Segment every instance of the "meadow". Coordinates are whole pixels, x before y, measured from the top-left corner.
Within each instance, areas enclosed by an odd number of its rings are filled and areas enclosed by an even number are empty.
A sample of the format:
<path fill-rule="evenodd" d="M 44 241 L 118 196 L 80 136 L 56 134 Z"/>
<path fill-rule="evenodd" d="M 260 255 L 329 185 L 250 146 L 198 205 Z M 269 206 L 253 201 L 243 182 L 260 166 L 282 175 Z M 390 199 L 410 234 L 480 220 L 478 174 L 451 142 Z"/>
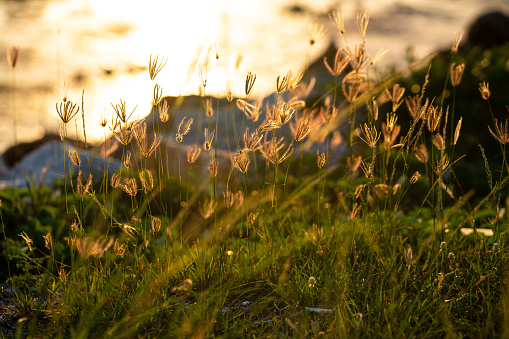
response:
<path fill-rule="evenodd" d="M 66 164 L 54 189 L 37 185 L 36 178 L 27 178 L 27 188 L 5 188 L 0 191 L 1 253 L 2 264 L 0 298 L 6 306 L 0 328 L 3 337 L 59 338 L 260 337 L 336 337 L 341 338 L 388 337 L 503 337 L 508 335 L 509 307 L 506 285 L 509 164 L 504 146 L 509 142 L 507 85 L 509 52 L 505 46 L 483 49 L 479 47 L 459 48 L 461 36 L 457 36 L 451 49 L 423 62 L 412 62 L 406 72 L 388 71 L 383 81 L 375 84 L 369 73 L 386 51 L 371 57 L 365 53 L 369 14 L 358 14 L 356 32 L 345 32 L 341 12 L 331 12 L 330 19 L 345 43 L 332 60 L 323 60 L 330 79 L 316 83 L 303 71 L 274 75 L 274 99 L 264 105 L 250 95 L 256 83 L 256 73 L 247 74 L 242 96 L 237 98 L 227 89 L 230 112 L 219 115 L 219 99 L 206 95 L 206 72 L 200 72 L 203 100 L 197 120 L 176 114 L 162 95 L 162 85 L 156 83 L 158 72 L 164 72 L 165 57 L 150 55 L 148 69 L 154 85 L 153 105 L 157 120 L 135 120 L 125 101 L 111 103 L 113 116 L 103 116 L 99 124 L 113 136 L 106 145 L 118 144 L 118 150 L 86 144 L 86 129 L 82 140 L 88 152 L 103 155 L 106 168 L 114 151 L 123 167 L 112 176 L 84 176 L 87 163 L 82 163 L 67 136 L 75 120 L 84 116 L 81 98 L 64 98 L 55 107 L 59 116 Z M 228 139 L 230 159 L 220 159 L 217 138 Z M 315 25 L 310 28 L 310 49 L 321 36 L 323 27 Z M 347 34 L 360 34 L 364 42 L 348 47 Z M 202 137 L 200 143 L 190 144 L 186 139 L 193 128 Z M 235 119 L 242 119 L 241 129 L 227 134 L 225 124 L 236 126 Z M 8 59 L 15 73 L 17 49 L 8 52 Z M 177 134 L 164 134 L 168 124 L 178 125 Z M 215 52 L 210 66 L 221 62 L 220 50 Z M 171 138 L 179 149 L 168 148 L 166 138 Z"/>

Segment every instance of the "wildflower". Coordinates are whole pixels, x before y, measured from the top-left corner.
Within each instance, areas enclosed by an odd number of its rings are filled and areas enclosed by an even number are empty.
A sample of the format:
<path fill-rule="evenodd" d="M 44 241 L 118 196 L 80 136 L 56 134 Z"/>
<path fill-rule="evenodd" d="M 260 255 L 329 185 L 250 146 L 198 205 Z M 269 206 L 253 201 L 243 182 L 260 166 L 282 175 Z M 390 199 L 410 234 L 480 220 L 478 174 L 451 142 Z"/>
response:
<path fill-rule="evenodd" d="M 233 251 L 229 250 L 228 249 L 227 254 L 229 256 L 231 256 L 235 253 Z"/>
<path fill-rule="evenodd" d="M 249 156 L 247 152 L 243 150 L 239 151 L 237 151 L 234 156 L 234 161 L 235 167 L 239 169 L 242 173 L 246 173 L 250 162 Z"/>
<path fill-rule="evenodd" d="M 205 128 L 204 132 L 205 136 L 204 149 L 205 151 L 209 151 L 211 149 L 213 140 L 214 138 L 215 130 L 210 133 L 208 128 Z"/>
<path fill-rule="evenodd" d="M 415 184 L 421 176 L 420 172 L 416 171 L 412 176 L 410 179 L 410 184 Z"/>
<path fill-rule="evenodd" d="M 316 278 L 311 276 L 310 278 L 309 276 L 308 283 L 309 283 L 308 287 L 310 288 L 314 288 L 314 287 L 316 283 Z"/>
<path fill-rule="evenodd" d="M 212 117 L 214 114 L 214 110 L 212 106 L 212 102 L 211 98 L 207 98 L 203 103 L 204 109 L 205 107 L 206 116 L 208 117 Z"/>
<path fill-rule="evenodd" d="M 46 234 L 48 235 L 43 236 L 45 243 L 45 247 L 50 250 L 52 250 L 53 246 L 51 233 Z"/>
<path fill-rule="evenodd" d="M 325 32 L 324 27 L 322 24 L 314 23 L 309 26 L 310 38 L 309 42 L 311 46 L 314 45 L 319 38 L 324 35 Z"/>
<path fill-rule="evenodd" d="M 461 40 L 463 35 L 463 30 L 458 37 L 455 31 L 455 34 L 454 32 L 455 38 L 453 45 L 451 49 L 451 54 L 456 54 L 458 51 L 459 44 Z"/>
<path fill-rule="evenodd" d="M 498 121 L 495 117 L 495 132 L 493 132 L 489 126 L 488 126 L 490 134 L 500 143 L 504 145 L 508 143 L 509 141 L 509 130 L 508 119 L 506 119 L 505 125 L 502 123 L 498 124 Z"/>
<path fill-rule="evenodd" d="M 81 164 L 81 160 L 76 150 L 70 150 L 69 152 L 69 156 L 74 165 L 78 166 L 78 168 Z"/>
<path fill-rule="evenodd" d="M 248 74 L 246 78 L 245 88 L 245 92 L 246 96 L 251 92 L 252 88 L 253 87 L 256 80 L 256 74 L 253 75 L 251 72 L 248 72 Z"/>
<path fill-rule="evenodd" d="M 357 13 L 357 17 L 356 24 L 359 31 L 363 39 L 365 39 L 367 28 L 369 21 L 369 14 L 366 10 L 364 13 Z"/>
<path fill-rule="evenodd" d="M 334 61 L 334 68 L 330 67 L 328 63 L 327 64 L 327 59 L 328 58 L 324 57 L 324 63 L 327 69 L 331 75 L 336 77 L 340 75 L 348 65 L 350 61 L 351 57 L 350 55 L 345 55 L 342 50 L 343 49 L 339 48 L 336 53 Z"/>
<path fill-rule="evenodd" d="M 13 46 L 7 50 L 7 60 L 10 66 L 10 67 L 14 69 L 16 65 L 19 58 L 20 50 L 20 48 L 16 46 Z"/>
<path fill-rule="evenodd" d="M 159 56 L 158 53 L 153 60 L 152 58 L 152 54 L 151 53 L 149 60 L 149 70 L 150 80 L 154 80 L 157 75 L 162 69 L 165 65 L 168 60 L 169 59 L 164 60 L 164 56 L 159 64 L 158 60 Z"/>
<path fill-rule="evenodd" d="M 59 104 L 56 104 L 56 109 L 59 116 L 63 123 L 63 124 L 67 124 L 70 120 L 72 120 L 79 110 L 79 106 L 78 106 L 70 101 L 65 101 Z"/>
<path fill-rule="evenodd" d="M 451 83 L 453 87 L 457 87 L 461 81 L 462 76 L 464 72 L 465 67 L 464 63 L 457 65 L 454 63 L 452 63 L 450 72 L 451 74 Z"/>
<path fill-rule="evenodd" d="M 187 161 L 190 163 L 194 163 L 198 158 L 201 152 L 201 148 L 197 147 L 197 145 L 192 145 L 194 146 L 189 146 L 187 150 Z"/>
<path fill-rule="evenodd" d="M 481 95 L 484 100 L 488 100 L 490 96 L 489 83 L 483 82 L 479 84 L 479 90 L 481 93 Z"/>

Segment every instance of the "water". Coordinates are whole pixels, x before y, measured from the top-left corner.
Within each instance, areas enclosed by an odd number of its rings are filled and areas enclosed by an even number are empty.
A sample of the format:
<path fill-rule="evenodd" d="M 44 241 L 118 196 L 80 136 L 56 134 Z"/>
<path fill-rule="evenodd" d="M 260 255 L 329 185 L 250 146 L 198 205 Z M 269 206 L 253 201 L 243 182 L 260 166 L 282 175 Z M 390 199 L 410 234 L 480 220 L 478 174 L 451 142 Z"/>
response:
<path fill-rule="evenodd" d="M 394 66 L 404 68 L 407 48 L 410 44 L 416 57 L 423 57 L 438 49 L 449 48 L 456 32 L 463 31 L 478 14 L 495 9 L 509 11 L 509 3 L 501 0 L 369 0 L 362 1 L 270 0 L 241 0 L 141 1 L 64 0 L 58 1 L 27 0 L 23 1 L 0 1 L 0 20 L 3 30 L 0 40 L 0 51 L 17 44 L 22 50 L 14 74 L 5 61 L 0 63 L 0 152 L 13 143 L 13 112 L 16 111 L 18 140 L 27 141 L 41 137 L 45 130 L 57 131 L 58 120 L 54 104 L 65 96 L 81 105 L 81 96 L 84 89 L 87 138 L 98 140 L 104 136 L 98 122 L 100 113 L 111 114 L 111 104 L 126 100 L 128 110 L 137 106 L 136 113 L 143 117 L 149 112 L 153 86 L 146 69 L 150 54 L 158 54 L 168 58 L 168 62 L 155 81 L 163 87 L 164 95 L 185 95 L 199 92 L 198 65 L 204 65 L 208 59 L 206 93 L 223 95 L 226 81 L 232 81 L 235 95 L 243 96 L 244 80 L 248 71 L 258 75 L 252 95 L 266 95 L 274 89 L 276 76 L 289 70 L 302 70 L 307 62 L 321 55 L 331 40 L 341 43 L 328 21 L 326 12 L 340 7 L 345 15 L 347 42 L 352 46 L 361 40 L 355 26 L 355 15 L 360 10 L 369 10 L 370 18 L 367 37 L 369 54 L 374 55 L 381 47 L 390 50 L 378 67 Z M 329 32 L 310 49 L 308 27 L 311 22 L 323 23 Z M 80 124 L 70 123 L 69 129 L 81 129 Z M 13 108 L 12 88 L 14 79 L 16 91 Z M 216 46 L 220 46 L 219 61 L 215 60 Z M 297 4 L 302 11 L 288 10 Z M 70 82 L 68 90 L 63 82 Z M 235 67 L 240 56 L 243 60 Z"/>

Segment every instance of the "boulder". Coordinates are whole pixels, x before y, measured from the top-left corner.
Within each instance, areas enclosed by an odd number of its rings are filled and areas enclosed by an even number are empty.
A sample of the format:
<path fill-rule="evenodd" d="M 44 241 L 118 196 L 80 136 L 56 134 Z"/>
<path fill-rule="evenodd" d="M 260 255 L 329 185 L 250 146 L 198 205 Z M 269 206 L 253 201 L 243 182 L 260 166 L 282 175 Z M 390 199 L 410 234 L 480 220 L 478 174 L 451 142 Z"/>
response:
<path fill-rule="evenodd" d="M 484 14 L 479 17 L 473 22 L 469 28 L 467 36 L 467 43 L 471 45 L 479 45 L 485 47 L 490 48 L 496 45 L 501 45 L 509 43 L 509 16 L 497 11 Z"/>
<path fill-rule="evenodd" d="M 26 179 L 35 180 L 37 184 L 53 188 L 55 187 L 55 181 L 63 178 L 64 174 L 64 160 L 66 164 L 66 171 L 65 176 L 69 178 L 69 162 L 72 176 L 78 173 L 78 167 L 71 162 L 65 146 L 66 151 L 64 155 L 64 143 L 60 141 L 54 141 L 46 143 L 32 151 L 20 161 L 5 175 L 0 178 L 0 188 L 11 186 L 19 188 L 23 188 L 27 186 Z M 69 150 L 74 150 L 78 153 L 81 163 L 81 169 L 86 178 L 91 173 L 95 179 L 102 178 L 104 174 L 104 169 L 107 168 L 107 172 L 109 177 L 120 168 L 120 161 L 110 158 L 105 158 L 96 152 L 89 150 L 79 149 L 69 144 Z"/>

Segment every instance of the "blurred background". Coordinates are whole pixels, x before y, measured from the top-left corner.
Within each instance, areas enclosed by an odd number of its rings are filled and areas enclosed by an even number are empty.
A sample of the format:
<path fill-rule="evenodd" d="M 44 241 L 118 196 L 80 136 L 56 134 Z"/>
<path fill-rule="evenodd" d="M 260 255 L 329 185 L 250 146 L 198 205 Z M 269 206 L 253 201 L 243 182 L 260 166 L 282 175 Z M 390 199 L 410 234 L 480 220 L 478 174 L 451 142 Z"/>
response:
<path fill-rule="evenodd" d="M 383 75 L 389 67 L 403 70 L 408 64 L 408 57 L 423 58 L 435 51 L 451 48 L 455 33 L 467 30 L 470 23 L 481 14 L 494 10 L 509 13 L 509 2 L 501 0 L 366 0 L 331 1 L 327 0 L 205 0 L 172 1 L 62 0 L 0 0 L 0 22 L 3 29 L 0 38 L 0 51 L 15 46 L 20 46 L 20 57 L 13 72 L 5 58 L 0 64 L 0 153 L 13 143 L 13 112 L 16 112 L 18 140 L 22 142 L 38 139 L 47 131 L 57 132 L 59 120 L 54 105 L 65 97 L 80 104 L 83 89 L 88 140 L 102 138 L 103 130 L 99 125 L 99 114 L 112 115 L 111 105 L 125 99 L 129 112 L 137 105 L 136 113 L 141 117 L 150 112 L 153 87 L 156 81 L 162 86 L 164 95 L 180 95 L 197 94 L 199 86 L 198 67 L 206 65 L 207 95 L 224 95 L 226 81 L 232 81 L 234 95 L 243 96 L 245 77 L 248 71 L 258 74 L 253 92 L 256 97 L 266 95 L 274 90 L 276 77 L 290 70 L 301 71 L 325 52 L 332 41 L 339 47 L 344 44 L 328 20 L 327 13 L 337 8 L 342 10 L 346 23 L 346 39 L 351 47 L 361 40 L 355 25 L 356 12 L 367 10 L 370 14 L 367 38 L 367 53 L 372 56 L 383 47 L 389 51 L 374 71 L 374 76 Z M 168 58 L 168 62 L 154 82 L 150 80 L 147 69 L 150 54 Z M 311 48 L 309 26 L 314 23 L 323 24 L 327 32 Z M 16 89 L 13 107 L 12 84 Z M 216 50 L 220 57 L 216 62 Z"/>

